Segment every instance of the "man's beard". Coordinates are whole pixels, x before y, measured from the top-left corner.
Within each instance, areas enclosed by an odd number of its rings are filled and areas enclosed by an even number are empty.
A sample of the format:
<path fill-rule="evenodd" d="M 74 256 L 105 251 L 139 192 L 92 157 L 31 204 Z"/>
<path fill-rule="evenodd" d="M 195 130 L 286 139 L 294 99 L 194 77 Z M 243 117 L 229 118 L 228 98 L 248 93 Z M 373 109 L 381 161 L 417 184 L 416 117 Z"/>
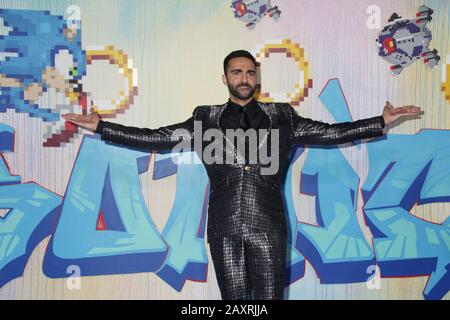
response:
<path fill-rule="evenodd" d="M 249 86 L 251 85 L 246 84 L 242 84 L 235 86 L 230 85 L 232 84 L 228 84 L 228 87 L 230 94 L 240 99 L 245 100 L 250 98 L 253 97 L 256 91 L 256 86 L 254 87 Z M 244 94 L 239 92 L 238 89 L 243 87 L 247 87 L 251 90 L 248 90 L 248 93 Z"/>

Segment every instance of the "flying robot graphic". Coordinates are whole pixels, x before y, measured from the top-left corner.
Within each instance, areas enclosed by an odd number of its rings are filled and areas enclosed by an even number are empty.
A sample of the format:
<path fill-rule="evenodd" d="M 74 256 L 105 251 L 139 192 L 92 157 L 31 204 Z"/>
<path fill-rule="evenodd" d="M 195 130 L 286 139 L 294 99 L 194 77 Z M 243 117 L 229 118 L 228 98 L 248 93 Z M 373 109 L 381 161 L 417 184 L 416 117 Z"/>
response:
<path fill-rule="evenodd" d="M 234 15 L 237 19 L 246 23 L 246 27 L 253 30 L 258 22 L 267 15 L 275 20 L 275 21 L 279 19 L 281 12 L 277 6 L 273 6 L 270 4 L 270 0 L 233 0 L 231 6 L 233 10 Z"/>
<path fill-rule="evenodd" d="M 432 20 L 433 10 L 423 4 L 419 9 L 415 19 L 405 19 L 394 12 L 388 21 L 389 23 L 380 33 L 376 41 L 379 48 L 379 55 L 393 66 L 389 67 L 393 74 L 398 75 L 408 66 L 417 60 L 422 58 L 424 63 L 431 69 L 435 68 L 439 62 L 440 58 L 436 49 L 432 50 L 429 49 L 429 44 L 432 39 L 432 35 L 426 24 Z"/>

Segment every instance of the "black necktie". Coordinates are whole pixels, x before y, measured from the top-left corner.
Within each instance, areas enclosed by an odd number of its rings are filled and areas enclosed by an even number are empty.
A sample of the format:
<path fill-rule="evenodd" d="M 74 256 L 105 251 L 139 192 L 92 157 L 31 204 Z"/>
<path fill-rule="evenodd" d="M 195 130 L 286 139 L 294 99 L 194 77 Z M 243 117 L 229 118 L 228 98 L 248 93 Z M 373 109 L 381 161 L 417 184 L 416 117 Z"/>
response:
<path fill-rule="evenodd" d="M 240 107 L 242 108 L 241 112 L 240 127 L 241 128 L 244 130 L 250 128 L 250 123 L 248 117 L 248 113 L 247 115 L 248 108 L 246 107 Z"/>

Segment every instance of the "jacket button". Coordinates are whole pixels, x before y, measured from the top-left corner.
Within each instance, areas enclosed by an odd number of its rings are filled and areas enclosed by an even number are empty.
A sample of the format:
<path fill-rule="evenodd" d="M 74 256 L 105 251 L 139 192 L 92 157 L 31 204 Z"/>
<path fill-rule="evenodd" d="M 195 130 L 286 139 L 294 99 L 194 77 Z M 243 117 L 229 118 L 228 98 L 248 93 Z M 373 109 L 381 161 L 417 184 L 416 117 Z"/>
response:
<path fill-rule="evenodd" d="M 251 167 L 249 166 L 245 166 L 244 169 L 246 171 L 250 171 L 251 169 Z"/>

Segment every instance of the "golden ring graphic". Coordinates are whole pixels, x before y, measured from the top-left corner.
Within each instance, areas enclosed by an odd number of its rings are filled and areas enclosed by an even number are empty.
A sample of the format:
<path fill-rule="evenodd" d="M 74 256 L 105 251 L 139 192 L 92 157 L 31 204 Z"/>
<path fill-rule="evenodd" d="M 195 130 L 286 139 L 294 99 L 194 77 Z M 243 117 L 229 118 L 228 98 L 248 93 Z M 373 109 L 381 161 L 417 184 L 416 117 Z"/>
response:
<path fill-rule="evenodd" d="M 448 55 L 446 61 L 446 63 L 442 65 L 442 78 L 443 76 L 442 83 L 442 92 L 443 90 L 445 100 L 449 103 L 450 103 L 450 55 Z"/>
<path fill-rule="evenodd" d="M 266 92 L 265 93 L 261 92 L 261 84 L 258 83 L 255 95 L 260 102 L 275 102 L 276 98 L 280 102 L 288 102 L 294 106 L 298 106 L 308 95 L 308 90 L 312 88 L 312 79 L 309 79 L 309 63 L 305 59 L 304 54 L 304 50 L 299 44 L 291 42 L 288 38 L 277 42 L 279 40 L 272 41 L 263 45 L 257 49 L 255 56 L 257 63 L 260 65 L 263 58 L 269 58 L 271 53 L 285 53 L 288 58 L 293 58 L 302 76 L 303 83 L 299 82 L 294 84 L 294 92 L 283 92 L 276 95 L 277 97 L 270 93 Z"/>
<path fill-rule="evenodd" d="M 107 117 L 116 115 L 125 112 L 133 102 L 134 98 L 138 93 L 137 80 L 137 70 L 132 67 L 132 62 L 122 50 L 115 50 L 113 46 L 106 46 L 102 47 L 92 47 L 86 50 L 86 55 L 87 65 L 92 65 L 93 60 L 107 60 L 111 65 L 115 65 L 119 68 L 118 72 L 124 77 L 124 84 L 125 88 L 119 92 L 119 100 L 108 100 L 107 102 L 108 106 L 102 106 L 100 102 L 92 101 L 91 107 L 99 114 Z"/>

